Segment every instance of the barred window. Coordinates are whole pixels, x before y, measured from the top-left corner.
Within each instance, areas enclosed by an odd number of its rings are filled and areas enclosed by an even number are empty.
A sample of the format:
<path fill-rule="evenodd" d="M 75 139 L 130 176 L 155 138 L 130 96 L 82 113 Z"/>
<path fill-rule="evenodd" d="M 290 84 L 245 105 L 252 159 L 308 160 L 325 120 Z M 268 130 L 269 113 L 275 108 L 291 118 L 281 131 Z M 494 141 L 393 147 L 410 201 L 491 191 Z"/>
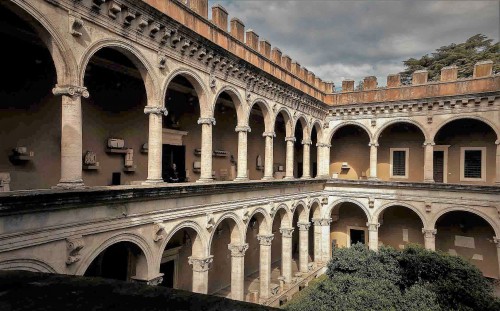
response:
<path fill-rule="evenodd" d="M 395 150 L 394 152 L 393 150 L 392 161 L 393 159 L 392 166 L 392 175 L 395 176 L 402 177 L 406 176 L 406 151 L 402 150 Z"/>
<path fill-rule="evenodd" d="M 467 178 L 482 178 L 482 174 L 481 170 L 482 166 L 482 151 L 480 150 L 465 150 L 464 153 L 464 177 Z"/>

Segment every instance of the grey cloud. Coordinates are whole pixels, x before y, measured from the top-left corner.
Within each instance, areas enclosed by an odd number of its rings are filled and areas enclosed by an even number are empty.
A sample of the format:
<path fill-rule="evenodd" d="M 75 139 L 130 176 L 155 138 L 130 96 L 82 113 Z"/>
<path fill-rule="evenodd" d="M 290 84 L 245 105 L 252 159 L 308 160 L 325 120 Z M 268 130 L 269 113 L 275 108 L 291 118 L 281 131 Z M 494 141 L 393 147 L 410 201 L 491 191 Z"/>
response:
<path fill-rule="evenodd" d="M 343 78 L 353 78 L 358 81 L 368 75 L 378 76 L 380 85 L 384 85 L 386 75 L 403 70 L 402 61 L 410 57 L 418 57 L 424 54 L 430 53 L 439 47 L 454 42 L 460 42 L 477 33 L 482 33 L 497 41 L 499 40 L 499 1 L 293 1 L 211 0 L 209 4 L 219 3 L 228 10 L 230 17 L 239 17 L 245 24 L 247 29 L 252 28 L 259 34 L 261 39 L 266 39 L 302 65 L 310 69 L 323 79 L 333 81 L 338 86 Z"/>

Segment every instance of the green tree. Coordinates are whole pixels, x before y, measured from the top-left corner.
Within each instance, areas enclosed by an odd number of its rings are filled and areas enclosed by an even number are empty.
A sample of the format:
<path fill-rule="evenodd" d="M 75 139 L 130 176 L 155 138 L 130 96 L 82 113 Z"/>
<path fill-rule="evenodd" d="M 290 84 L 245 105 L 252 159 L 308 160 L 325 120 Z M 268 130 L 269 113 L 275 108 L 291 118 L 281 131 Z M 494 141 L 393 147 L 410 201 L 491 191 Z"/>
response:
<path fill-rule="evenodd" d="M 439 80 L 440 72 L 443 67 L 454 65 L 458 66 L 458 77 L 461 78 L 471 77 L 473 73 L 474 64 L 479 61 L 486 60 L 492 60 L 494 63 L 493 73 L 500 73 L 500 47 L 499 43 L 493 43 L 493 40 L 481 34 L 476 34 L 468 39 L 464 42 L 459 44 L 453 43 L 449 45 L 438 48 L 435 52 L 423 56 L 419 59 L 411 58 L 403 62 L 405 67 L 404 71 L 400 72 L 402 84 L 410 84 L 413 71 L 425 69 L 429 71 L 429 81 L 435 81 Z"/>

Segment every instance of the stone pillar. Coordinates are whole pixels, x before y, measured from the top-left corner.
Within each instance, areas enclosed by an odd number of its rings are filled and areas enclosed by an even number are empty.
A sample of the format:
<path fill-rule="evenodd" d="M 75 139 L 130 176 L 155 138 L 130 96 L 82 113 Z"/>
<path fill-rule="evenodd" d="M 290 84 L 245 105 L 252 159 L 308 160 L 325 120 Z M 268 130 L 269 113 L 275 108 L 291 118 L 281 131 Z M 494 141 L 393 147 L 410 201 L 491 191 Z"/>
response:
<path fill-rule="evenodd" d="M 200 118 L 197 123 L 202 125 L 201 150 L 201 169 L 200 178 L 197 182 L 208 182 L 213 181 L 212 172 L 212 156 L 213 152 L 212 139 L 212 125 L 216 124 L 215 118 Z"/>
<path fill-rule="evenodd" d="M 325 264 L 326 263 L 331 259 L 331 248 L 330 229 L 330 225 L 333 219 L 329 218 L 327 219 L 322 219 L 320 220 L 321 228 L 321 244 L 322 242 L 321 251 L 322 260 Z"/>
<path fill-rule="evenodd" d="M 265 137 L 265 160 L 264 175 L 263 180 L 270 180 L 274 179 L 273 172 L 273 140 L 275 136 L 276 136 L 274 132 L 264 132 L 262 137 Z"/>
<path fill-rule="evenodd" d="M 427 229 L 423 228 L 422 231 L 422 232 L 424 235 L 424 243 L 425 249 L 435 251 L 435 235 L 437 234 L 437 230 L 435 229 Z"/>
<path fill-rule="evenodd" d="M 500 186 L 500 139 L 495 141 L 495 143 L 497 147 L 496 152 L 496 179 L 495 184 L 498 186 Z M 500 271 L 499 272 L 500 274 Z"/>
<path fill-rule="evenodd" d="M 318 163 L 318 173 L 317 178 L 330 178 L 329 168 L 330 160 L 330 149 L 331 145 L 322 143 L 317 143 Z"/>
<path fill-rule="evenodd" d="M 235 244 L 229 244 L 228 248 L 231 252 L 231 299 L 237 300 L 244 301 L 244 259 L 245 253 L 248 248 L 248 243 L 239 245 Z"/>
<path fill-rule="evenodd" d="M 191 266 L 192 264 L 193 274 L 192 287 L 192 291 L 196 293 L 207 294 L 208 292 L 208 272 L 211 267 L 211 263 L 213 262 L 213 257 L 211 254 L 209 257 L 203 258 L 188 257 L 188 262 Z"/>
<path fill-rule="evenodd" d="M 282 275 L 284 278 L 285 283 L 291 283 L 292 277 L 292 235 L 295 228 L 279 228 L 282 235 Z"/>
<path fill-rule="evenodd" d="M 369 249 L 374 251 L 378 251 L 378 229 L 380 226 L 380 224 L 378 223 L 369 223 L 367 222 L 366 224 L 368 228 L 369 239 L 368 243 Z"/>
<path fill-rule="evenodd" d="M 433 174 L 433 146 L 436 144 L 433 142 L 426 142 L 422 145 L 424 146 L 424 182 L 433 183 L 434 183 Z"/>
<path fill-rule="evenodd" d="M 500 274 L 500 238 L 498 237 L 493 237 L 493 240 L 497 247 L 497 256 L 499 267 L 499 276 Z"/>
<path fill-rule="evenodd" d="M 297 139 L 294 137 L 287 137 L 285 138 L 286 144 L 286 167 L 285 178 L 288 179 L 293 179 L 294 177 L 294 143 Z"/>
<path fill-rule="evenodd" d="M 163 182 L 162 175 L 162 128 L 162 121 L 163 115 L 167 116 L 168 113 L 165 107 L 151 106 L 146 106 L 144 109 L 144 113 L 149 115 L 149 124 L 148 147 L 148 175 L 146 183 L 156 183 Z"/>
<path fill-rule="evenodd" d="M 271 269 L 271 247 L 272 239 L 275 237 L 271 234 L 272 235 L 258 235 L 257 238 L 260 244 L 260 264 L 259 268 L 260 276 L 259 274 L 260 284 L 260 299 L 266 299 L 270 297 Z"/>
<path fill-rule="evenodd" d="M 90 94 L 85 87 L 66 85 L 61 86 L 57 85 L 52 89 L 53 95 L 62 95 L 61 126 L 61 177 L 57 187 L 66 189 L 84 187 L 82 175 L 82 158 L 83 154 L 82 145 L 82 118 L 81 97 L 88 98 Z"/>
<path fill-rule="evenodd" d="M 322 242 L 321 244 L 322 238 L 322 232 L 321 219 L 312 219 L 312 221 L 314 225 L 314 262 L 319 263 L 323 262 L 322 261 L 321 250 Z"/>
<path fill-rule="evenodd" d="M 377 148 L 379 145 L 379 144 L 375 142 L 376 143 L 371 143 L 369 144 L 370 148 L 370 164 L 369 179 L 372 180 L 377 180 Z"/>
<path fill-rule="evenodd" d="M 236 181 L 244 181 L 248 180 L 247 172 L 248 168 L 248 161 L 247 148 L 248 150 L 247 138 L 248 132 L 252 132 L 251 131 L 250 127 L 246 126 L 237 126 L 235 129 L 236 132 L 238 132 L 238 157 L 237 170 L 237 174 Z"/>
<path fill-rule="evenodd" d="M 308 244 L 309 240 L 309 233 L 310 225 L 312 225 L 308 222 L 303 223 L 298 221 L 297 225 L 299 229 L 299 271 L 302 273 L 306 273 L 310 270 L 308 268 L 309 246 Z"/>
<path fill-rule="evenodd" d="M 310 145 L 312 144 L 311 140 L 302 140 L 303 148 L 303 167 L 302 178 L 306 179 L 311 178 L 310 159 Z"/>

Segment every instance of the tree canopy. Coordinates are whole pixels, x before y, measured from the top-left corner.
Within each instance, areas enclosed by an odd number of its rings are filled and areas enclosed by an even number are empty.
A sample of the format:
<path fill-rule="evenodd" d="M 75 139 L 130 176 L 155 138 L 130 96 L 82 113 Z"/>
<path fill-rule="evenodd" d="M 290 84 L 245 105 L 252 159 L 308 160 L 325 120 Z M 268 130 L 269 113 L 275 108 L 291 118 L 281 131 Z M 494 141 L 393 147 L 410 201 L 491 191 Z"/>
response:
<path fill-rule="evenodd" d="M 500 73 L 500 47 L 499 43 L 493 43 L 493 40 L 482 34 L 476 34 L 462 43 L 453 43 L 449 45 L 438 48 L 435 52 L 425 55 L 418 59 L 413 58 L 403 61 L 406 70 L 400 72 L 402 84 L 410 84 L 412 73 L 417 70 L 427 69 L 429 73 L 429 81 L 435 81 L 439 80 L 440 72 L 443 67 L 454 65 L 458 66 L 458 77 L 461 78 L 471 77 L 473 73 L 474 64 L 479 61 L 486 60 L 492 60 L 494 63 L 493 73 Z"/>

